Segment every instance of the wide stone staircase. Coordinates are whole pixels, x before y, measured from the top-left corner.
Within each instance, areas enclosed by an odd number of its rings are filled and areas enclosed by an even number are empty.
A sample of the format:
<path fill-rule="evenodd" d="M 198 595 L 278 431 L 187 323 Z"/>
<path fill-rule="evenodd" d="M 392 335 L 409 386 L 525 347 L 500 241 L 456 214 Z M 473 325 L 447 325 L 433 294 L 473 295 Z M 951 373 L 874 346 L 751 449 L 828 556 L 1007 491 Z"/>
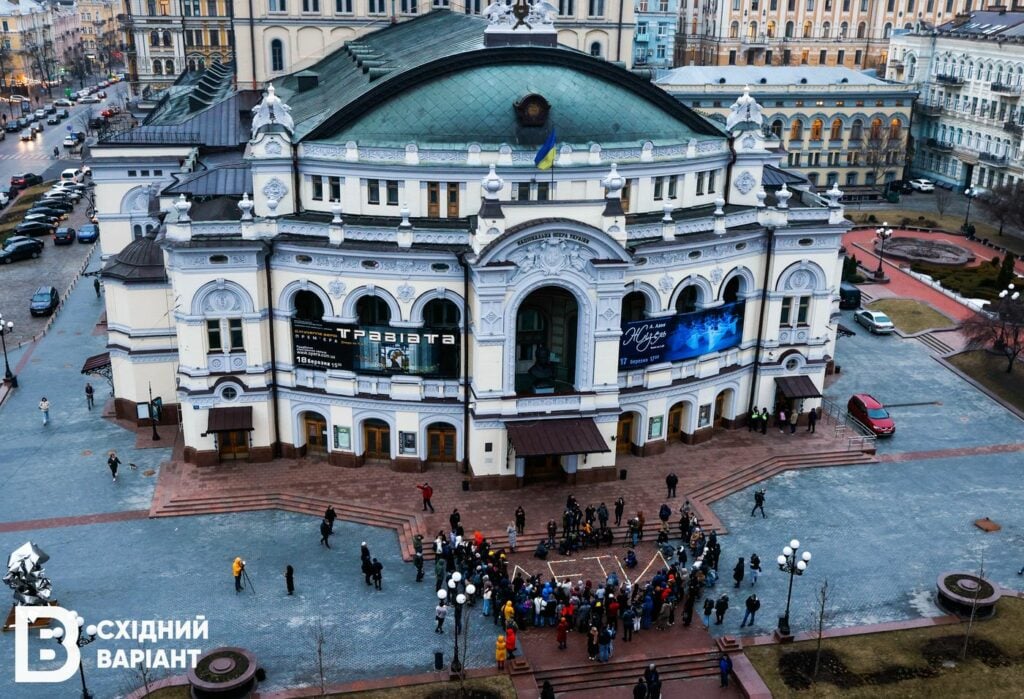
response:
<path fill-rule="evenodd" d="M 634 685 L 651 662 L 655 663 L 662 682 L 712 676 L 718 675 L 718 651 L 700 651 L 683 655 L 617 660 L 613 657 L 607 664 L 589 662 L 583 665 L 567 666 L 535 671 L 534 676 L 539 690 L 547 679 L 557 693 L 568 692 L 594 692 L 593 696 L 600 696 L 600 691 L 609 687 Z M 621 641 L 616 641 L 615 646 L 617 650 L 622 647 Z"/>

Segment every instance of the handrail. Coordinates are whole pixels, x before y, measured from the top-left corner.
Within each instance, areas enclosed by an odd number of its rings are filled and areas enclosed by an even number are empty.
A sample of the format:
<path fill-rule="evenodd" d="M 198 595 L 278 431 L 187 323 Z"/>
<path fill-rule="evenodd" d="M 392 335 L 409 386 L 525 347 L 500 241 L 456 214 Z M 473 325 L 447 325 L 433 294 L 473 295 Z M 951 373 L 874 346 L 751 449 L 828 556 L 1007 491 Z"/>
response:
<path fill-rule="evenodd" d="M 846 440 L 846 451 L 874 451 L 876 443 L 876 435 L 866 426 L 851 416 L 845 407 L 826 398 L 822 398 L 822 420 L 834 427 L 834 437 Z"/>

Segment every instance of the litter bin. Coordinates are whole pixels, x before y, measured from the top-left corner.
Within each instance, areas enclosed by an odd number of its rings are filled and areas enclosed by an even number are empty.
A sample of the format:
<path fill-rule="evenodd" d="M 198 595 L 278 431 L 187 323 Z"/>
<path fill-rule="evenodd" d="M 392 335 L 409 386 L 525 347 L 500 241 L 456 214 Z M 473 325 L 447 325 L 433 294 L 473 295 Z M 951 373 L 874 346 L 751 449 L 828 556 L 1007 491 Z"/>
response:
<path fill-rule="evenodd" d="M 462 487 L 462 491 L 467 491 L 467 493 L 470 489 L 470 481 L 467 479 L 463 479 L 461 487 Z"/>
<path fill-rule="evenodd" d="M 898 203 L 900 200 L 900 195 L 898 191 L 894 190 L 890 190 L 886 195 L 886 200 L 891 203 Z"/>
<path fill-rule="evenodd" d="M 438 650 L 434 652 L 434 669 L 437 671 L 441 671 L 444 667 L 443 652 Z"/>
<path fill-rule="evenodd" d="M 619 472 L 619 480 L 626 480 L 627 478 L 627 469 L 620 469 Z"/>

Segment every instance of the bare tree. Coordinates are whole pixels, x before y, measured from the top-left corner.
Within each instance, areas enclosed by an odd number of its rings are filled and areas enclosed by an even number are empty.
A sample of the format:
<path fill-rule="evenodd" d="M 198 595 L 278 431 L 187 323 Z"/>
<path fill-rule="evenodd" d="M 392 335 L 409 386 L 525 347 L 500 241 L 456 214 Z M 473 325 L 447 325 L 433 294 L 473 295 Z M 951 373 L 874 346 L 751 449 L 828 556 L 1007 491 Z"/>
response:
<path fill-rule="evenodd" d="M 830 592 L 828 580 L 826 578 L 821 586 L 816 592 L 816 597 L 815 618 L 817 630 L 817 641 L 814 666 L 812 675 L 812 679 L 816 680 L 819 670 L 823 639 L 823 634 L 826 620 L 830 615 L 829 601 L 830 601 Z"/>
<path fill-rule="evenodd" d="M 953 191 L 940 187 L 933 190 L 933 201 L 937 212 L 939 216 L 943 216 L 951 203 L 953 199 Z"/>
<path fill-rule="evenodd" d="M 983 196 L 978 197 L 977 203 L 988 215 L 992 220 L 998 222 L 999 226 L 998 234 L 1002 236 L 1004 227 L 1008 223 L 1020 226 L 1024 221 L 1024 204 L 1020 200 L 1022 192 L 1020 187 L 1016 185 L 1001 185 Z"/>
<path fill-rule="evenodd" d="M 1018 292 L 1005 294 L 987 306 L 987 312 L 979 313 L 963 323 L 962 329 L 968 340 L 968 349 L 989 349 L 1001 355 L 1007 360 L 1006 373 L 1011 373 L 1018 358 L 1024 350 L 1024 300 L 1019 297 Z"/>
<path fill-rule="evenodd" d="M 961 653 L 961 660 L 965 659 L 967 654 L 970 637 L 976 617 L 977 605 L 979 596 L 983 586 L 980 583 L 976 588 L 972 599 L 971 610 L 967 628 L 965 634 L 964 644 Z M 978 578 L 983 578 L 984 574 L 984 551 L 982 551 Z"/>
<path fill-rule="evenodd" d="M 906 158 L 906 140 L 902 130 L 895 131 L 882 125 L 873 125 L 862 142 L 858 154 L 858 159 L 867 170 L 866 179 L 879 191 L 883 191 L 887 176 L 902 167 Z"/>
<path fill-rule="evenodd" d="M 327 642 L 326 631 L 322 615 L 318 614 L 314 620 L 314 624 L 310 631 L 310 635 L 313 647 L 316 657 L 316 667 L 320 690 L 320 696 L 326 696 L 326 662 L 325 655 Z"/>

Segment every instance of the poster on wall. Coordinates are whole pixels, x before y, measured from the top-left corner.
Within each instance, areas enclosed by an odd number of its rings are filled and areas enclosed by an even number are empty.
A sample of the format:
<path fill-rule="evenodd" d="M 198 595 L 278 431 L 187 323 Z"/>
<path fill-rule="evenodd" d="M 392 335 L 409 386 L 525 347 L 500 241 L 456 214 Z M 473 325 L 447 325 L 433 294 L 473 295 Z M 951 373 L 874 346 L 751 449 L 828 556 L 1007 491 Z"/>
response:
<path fill-rule="evenodd" d="M 416 432 L 399 432 L 399 439 L 400 449 L 402 454 L 417 454 L 416 441 Z"/>
<path fill-rule="evenodd" d="M 650 417 L 649 424 L 648 439 L 658 439 L 662 437 L 663 423 L 663 416 Z"/>
<path fill-rule="evenodd" d="M 351 449 L 351 435 L 350 428 L 346 426 L 335 426 L 335 437 L 334 444 L 336 449 L 340 449 L 347 450 Z"/>
<path fill-rule="evenodd" d="M 627 322 L 623 326 L 619 354 L 620 369 L 639 368 L 653 363 L 678 361 L 698 357 L 705 354 L 721 351 L 738 345 L 742 339 L 744 312 L 744 302 L 738 302 L 714 308 L 666 317 Z"/>
<path fill-rule="evenodd" d="M 426 327 L 413 329 L 333 323 L 317 320 L 292 319 L 293 358 L 297 367 L 325 370 L 346 370 L 364 374 L 411 375 L 444 378 L 459 378 L 460 331 L 456 328 L 438 328 Z"/>

